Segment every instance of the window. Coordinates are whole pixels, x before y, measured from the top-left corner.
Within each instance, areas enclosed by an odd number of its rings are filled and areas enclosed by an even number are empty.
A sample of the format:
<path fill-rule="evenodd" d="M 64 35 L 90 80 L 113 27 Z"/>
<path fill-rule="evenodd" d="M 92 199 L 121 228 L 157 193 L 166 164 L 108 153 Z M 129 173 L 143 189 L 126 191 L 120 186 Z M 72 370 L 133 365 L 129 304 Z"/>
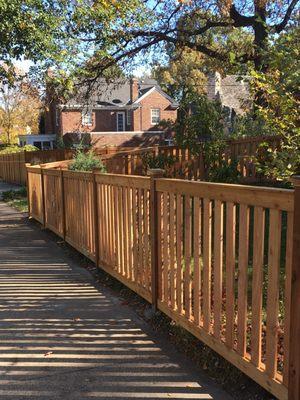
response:
<path fill-rule="evenodd" d="M 131 111 L 129 110 L 127 110 L 127 116 L 126 114 L 127 118 L 127 125 L 131 125 Z"/>
<path fill-rule="evenodd" d="M 51 149 L 51 145 L 50 141 L 46 141 L 42 142 L 42 148 L 43 150 L 47 150 Z"/>
<path fill-rule="evenodd" d="M 157 125 L 160 121 L 160 109 L 151 109 L 151 124 L 153 125 Z"/>
<path fill-rule="evenodd" d="M 174 139 L 172 138 L 169 138 L 165 139 L 165 145 L 169 146 L 173 146 L 174 144 Z"/>
<path fill-rule="evenodd" d="M 41 150 L 42 148 L 42 144 L 39 140 L 38 142 L 36 141 L 32 143 L 34 144 L 33 145 Z"/>
<path fill-rule="evenodd" d="M 117 112 L 117 131 L 124 131 L 125 129 L 125 112 Z"/>
<path fill-rule="evenodd" d="M 92 124 L 92 111 L 83 111 L 82 114 L 82 125 L 85 126 L 91 126 Z"/>

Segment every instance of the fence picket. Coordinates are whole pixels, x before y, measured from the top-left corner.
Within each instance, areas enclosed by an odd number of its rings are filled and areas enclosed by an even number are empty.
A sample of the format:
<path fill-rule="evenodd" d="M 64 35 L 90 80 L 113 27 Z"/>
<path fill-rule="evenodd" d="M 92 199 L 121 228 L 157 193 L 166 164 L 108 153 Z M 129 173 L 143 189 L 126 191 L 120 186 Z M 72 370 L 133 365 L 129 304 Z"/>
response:
<path fill-rule="evenodd" d="M 169 246 L 168 242 L 169 238 L 169 212 L 168 195 L 165 191 L 163 194 L 163 213 L 162 217 L 163 223 L 163 276 L 162 274 L 163 282 L 163 296 L 164 302 L 168 303 L 169 299 Z"/>
<path fill-rule="evenodd" d="M 203 246 L 203 327 L 205 331 L 210 332 L 211 326 L 211 246 L 212 228 L 211 224 L 212 212 L 212 208 L 211 203 L 209 199 L 205 198 L 203 201 L 204 213 L 204 219 L 203 223 L 204 227 Z"/>
<path fill-rule="evenodd" d="M 190 196 L 185 196 L 184 203 L 184 252 L 184 303 L 185 317 L 189 320 L 191 316 L 191 306 L 192 306 L 191 302 L 192 298 L 191 287 L 191 200 Z"/>
<path fill-rule="evenodd" d="M 170 287 L 171 305 L 172 309 L 175 309 L 175 286 L 176 288 L 175 279 L 176 275 L 175 274 L 175 196 L 172 192 L 169 197 L 170 217 L 170 223 L 169 221 L 170 227 L 169 241 L 170 251 Z"/>
<path fill-rule="evenodd" d="M 180 194 L 177 194 L 176 199 L 176 256 L 176 264 L 177 272 L 176 270 L 177 282 L 176 293 L 177 309 L 179 314 L 182 314 L 183 306 L 183 298 L 182 281 L 183 277 L 182 270 L 182 198 Z"/>
<path fill-rule="evenodd" d="M 239 354 L 244 358 L 246 354 L 246 344 L 247 322 L 247 300 L 248 278 L 248 266 L 249 232 L 249 210 L 247 205 L 241 204 L 239 211 L 239 245 L 238 268 L 238 304 L 237 327 L 237 350 Z"/>
<path fill-rule="evenodd" d="M 221 201 L 215 201 L 214 208 L 214 336 L 219 339 L 221 334 L 222 303 L 223 287 L 223 205 Z"/>
<path fill-rule="evenodd" d="M 286 245 L 286 249 L 285 272 L 285 296 L 284 329 L 284 362 L 283 379 L 283 383 L 288 387 L 289 363 L 289 352 L 290 334 L 291 312 L 291 293 L 292 271 L 292 258 L 293 236 L 293 220 L 294 216 L 292 212 L 287 213 L 287 222 Z"/>
<path fill-rule="evenodd" d="M 200 242 L 201 238 L 200 233 L 201 229 L 200 222 L 201 215 L 200 210 L 200 199 L 196 197 L 194 199 L 194 229 L 193 231 L 194 241 L 193 245 L 194 249 L 194 276 L 193 283 L 194 305 L 194 320 L 196 325 L 199 326 L 201 318 L 201 268 L 200 262 L 203 262 L 200 260 L 201 254 L 201 244 Z"/>
<path fill-rule="evenodd" d="M 263 283 L 263 274 L 264 252 L 264 244 L 265 220 L 264 211 L 262 207 L 254 207 L 254 229 L 253 227 L 254 236 L 253 246 L 255 250 L 253 254 L 253 274 L 252 317 L 251 340 L 251 360 L 257 367 L 261 367 L 262 338 L 262 305 Z"/>
<path fill-rule="evenodd" d="M 266 373 L 272 378 L 274 378 L 277 371 L 277 351 L 278 329 L 278 318 L 279 296 L 279 279 L 280 259 L 281 225 L 281 212 L 278 210 L 270 210 L 270 220 L 269 243 L 268 268 L 268 277 L 267 300 L 266 344 Z"/>
<path fill-rule="evenodd" d="M 226 205 L 226 273 L 226 320 L 225 343 L 230 348 L 234 348 L 234 335 L 235 313 L 235 253 L 236 231 L 236 206 L 231 202 L 227 202 Z"/>

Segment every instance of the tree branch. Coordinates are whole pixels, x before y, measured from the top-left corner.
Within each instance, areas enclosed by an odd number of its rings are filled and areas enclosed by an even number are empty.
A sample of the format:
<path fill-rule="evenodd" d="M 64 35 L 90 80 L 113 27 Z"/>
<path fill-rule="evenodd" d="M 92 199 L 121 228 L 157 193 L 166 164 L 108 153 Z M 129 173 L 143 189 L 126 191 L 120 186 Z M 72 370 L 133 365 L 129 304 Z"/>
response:
<path fill-rule="evenodd" d="M 244 27 L 253 26 L 253 25 L 255 21 L 255 17 L 253 16 L 245 16 L 239 13 L 236 8 L 234 4 L 233 4 L 230 9 L 230 16 L 234 23 L 233 24 L 234 27 Z"/>
<path fill-rule="evenodd" d="M 299 0 L 292 0 L 292 1 L 287 9 L 286 13 L 282 21 L 278 24 L 273 26 L 274 29 L 275 27 L 275 32 L 278 33 L 280 33 L 286 26 L 290 19 L 291 15 L 295 8 Z"/>

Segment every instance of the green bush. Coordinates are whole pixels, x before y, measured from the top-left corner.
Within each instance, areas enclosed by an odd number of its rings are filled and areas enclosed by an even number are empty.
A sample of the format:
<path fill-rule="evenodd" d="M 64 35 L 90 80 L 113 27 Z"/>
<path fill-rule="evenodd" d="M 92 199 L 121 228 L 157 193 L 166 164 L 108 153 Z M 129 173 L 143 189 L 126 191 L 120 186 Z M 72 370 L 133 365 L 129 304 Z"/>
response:
<path fill-rule="evenodd" d="M 14 145 L 10 146 L 7 146 L 0 150 L 0 155 L 6 154 L 10 154 L 17 153 L 25 151 L 36 151 L 40 150 L 36 147 L 32 145 L 25 145 L 24 147 L 16 146 L 18 145 Z"/>
<path fill-rule="evenodd" d="M 238 183 L 241 176 L 241 174 L 238 170 L 238 162 L 236 161 L 232 161 L 229 165 L 225 160 L 221 160 L 218 165 L 214 168 L 209 168 L 208 173 L 208 181 L 212 182 L 223 183 Z"/>
<path fill-rule="evenodd" d="M 156 168 L 162 169 L 166 169 L 171 166 L 175 163 L 175 161 L 174 157 L 165 155 L 163 154 L 159 154 L 157 155 L 149 153 L 144 153 L 142 156 L 142 162 L 145 169 L 158 169 Z"/>
<path fill-rule="evenodd" d="M 75 154 L 74 160 L 69 166 L 69 170 L 78 171 L 92 171 L 96 169 L 100 170 L 100 172 L 106 172 L 106 169 L 101 160 L 101 159 L 94 154 L 93 151 L 86 152 L 86 153 L 80 150 Z"/>

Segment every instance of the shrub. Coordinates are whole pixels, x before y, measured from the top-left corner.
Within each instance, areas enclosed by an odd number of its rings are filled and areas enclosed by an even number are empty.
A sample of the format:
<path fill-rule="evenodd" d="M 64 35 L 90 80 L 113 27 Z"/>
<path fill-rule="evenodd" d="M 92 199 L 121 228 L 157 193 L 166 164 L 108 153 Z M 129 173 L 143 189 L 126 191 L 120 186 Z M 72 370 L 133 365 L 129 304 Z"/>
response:
<path fill-rule="evenodd" d="M 147 153 L 142 154 L 142 159 L 143 165 L 146 170 L 149 169 L 154 169 L 158 168 L 162 169 L 166 169 L 173 165 L 175 163 L 175 159 L 171 156 L 169 156 L 162 154 L 154 155 L 156 154 Z"/>
<path fill-rule="evenodd" d="M 12 145 L 14 146 L 10 146 L 4 147 L 4 148 L 0 150 L 0 155 L 3 154 L 8 154 L 17 153 L 25 151 L 36 151 L 40 150 L 36 147 L 32 145 L 25 145 L 24 147 L 20 147 L 16 145 Z"/>
<path fill-rule="evenodd" d="M 106 169 L 102 162 L 100 158 L 96 157 L 93 151 L 86 152 L 86 153 L 80 150 L 75 154 L 74 160 L 69 166 L 69 170 L 78 171 L 91 171 L 95 169 L 101 170 L 99 171 L 101 172 L 106 172 Z"/>
<path fill-rule="evenodd" d="M 241 176 L 241 174 L 238 169 L 238 163 L 237 161 L 233 161 L 229 164 L 224 160 L 219 161 L 219 165 L 214 168 L 210 168 L 208 172 L 208 180 L 212 182 L 225 183 L 238 183 L 239 180 Z"/>

